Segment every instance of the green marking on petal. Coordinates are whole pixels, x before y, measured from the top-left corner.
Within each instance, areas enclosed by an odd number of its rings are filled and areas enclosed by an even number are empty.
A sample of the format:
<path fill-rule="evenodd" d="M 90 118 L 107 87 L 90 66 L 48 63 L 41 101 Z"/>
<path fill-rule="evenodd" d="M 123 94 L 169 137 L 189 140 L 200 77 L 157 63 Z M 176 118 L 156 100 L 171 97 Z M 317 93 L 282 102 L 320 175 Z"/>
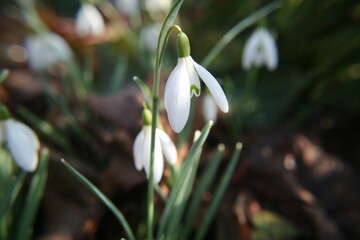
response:
<path fill-rule="evenodd" d="M 194 85 L 191 85 L 190 89 L 191 97 L 194 92 L 195 94 L 195 96 L 199 96 L 200 94 L 200 89 Z"/>

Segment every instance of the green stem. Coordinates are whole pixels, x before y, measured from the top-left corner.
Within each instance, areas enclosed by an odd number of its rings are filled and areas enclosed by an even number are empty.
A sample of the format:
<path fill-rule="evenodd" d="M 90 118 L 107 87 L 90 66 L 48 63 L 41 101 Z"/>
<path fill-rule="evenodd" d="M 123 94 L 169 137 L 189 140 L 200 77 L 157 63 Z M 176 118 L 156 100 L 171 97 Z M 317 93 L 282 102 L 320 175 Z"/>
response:
<path fill-rule="evenodd" d="M 172 26 L 174 21 L 183 2 L 183 0 L 174 1 L 172 8 L 166 18 L 164 22 L 161 30 L 159 35 L 155 66 L 154 75 L 153 89 L 152 104 L 152 114 L 151 137 L 150 172 L 149 176 L 148 189 L 148 204 L 147 227 L 147 240 L 153 240 L 153 232 L 154 210 L 154 198 L 153 200 L 154 192 L 153 185 L 154 175 L 153 171 L 154 159 L 155 138 L 158 113 L 158 106 L 159 90 L 160 78 L 161 64 L 170 30 L 168 30 L 173 28 Z"/>
<path fill-rule="evenodd" d="M 272 12 L 277 9 L 281 6 L 281 1 L 276 1 L 274 2 L 269 4 L 252 14 L 241 21 L 228 31 L 214 47 L 207 55 L 204 59 L 201 64 L 205 68 L 209 66 L 209 65 L 226 45 L 230 42 L 241 32 L 248 27 L 252 25 Z"/>

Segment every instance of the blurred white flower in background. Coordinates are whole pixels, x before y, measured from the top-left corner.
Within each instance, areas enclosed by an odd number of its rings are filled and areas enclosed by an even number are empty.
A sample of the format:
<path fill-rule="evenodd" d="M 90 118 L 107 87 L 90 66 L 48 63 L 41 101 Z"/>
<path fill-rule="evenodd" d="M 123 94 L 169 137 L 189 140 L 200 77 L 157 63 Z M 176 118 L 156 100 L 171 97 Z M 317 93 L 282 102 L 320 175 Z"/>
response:
<path fill-rule="evenodd" d="M 144 0 L 144 6 L 146 11 L 153 13 L 161 12 L 168 13 L 172 5 L 172 0 Z"/>
<path fill-rule="evenodd" d="M 278 50 L 274 39 L 266 28 L 261 27 L 261 28 L 256 29 L 254 33 L 250 37 L 245 44 L 242 57 L 242 61 L 243 69 L 248 70 L 253 66 L 258 67 L 265 65 L 268 69 L 272 71 L 277 67 L 278 61 Z"/>
<path fill-rule="evenodd" d="M 22 123 L 13 119 L 9 119 L 1 121 L 1 129 L 5 131 L 1 133 L 2 137 L 2 141 L 6 141 L 7 147 L 15 163 L 23 170 L 27 172 L 33 172 L 37 168 L 38 164 L 38 157 L 39 141 L 36 135 L 29 127 Z"/>
<path fill-rule="evenodd" d="M 161 30 L 162 24 L 157 22 L 143 27 L 140 31 L 139 37 L 140 41 L 140 44 L 145 47 L 148 51 L 152 53 L 156 52 L 157 48 L 158 40 L 159 35 Z"/>
<path fill-rule="evenodd" d="M 217 106 L 214 100 L 210 94 L 208 93 L 206 93 L 203 99 L 202 110 L 204 118 L 206 122 L 212 121 L 215 123 L 217 119 L 217 113 L 218 111 Z"/>
<path fill-rule="evenodd" d="M 75 25 L 77 34 L 81 36 L 94 35 L 92 36 L 100 35 L 104 32 L 105 28 L 105 25 L 104 20 L 101 14 L 95 6 L 91 4 L 85 3 L 83 4 L 82 4 L 76 16 L 75 21 Z"/>
<path fill-rule="evenodd" d="M 162 177 L 164 169 L 164 157 L 171 164 L 175 164 L 177 159 L 177 152 L 176 148 L 174 144 L 168 135 L 160 129 L 156 129 L 155 141 L 154 162 L 154 166 L 153 170 L 154 174 L 154 183 L 159 183 Z M 133 148 L 133 152 L 136 170 L 140 171 L 144 168 L 147 175 L 149 178 L 150 171 L 151 129 L 151 124 L 143 127 L 139 134 L 137 136 L 135 140 Z"/>
<path fill-rule="evenodd" d="M 36 71 L 42 71 L 46 70 L 50 67 L 59 62 L 63 62 L 71 60 L 73 55 L 70 47 L 66 41 L 62 37 L 55 33 L 48 31 L 44 31 L 37 34 L 28 36 L 25 41 L 25 46 L 28 52 L 29 58 L 29 64 L 32 69 Z"/>
<path fill-rule="evenodd" d="M 139 1 L 137 0 L 115 0 L 115 6 L 118 10 L 119 11 L 125 15 L 128 16 L 138 15 L 140 12 Z"/>

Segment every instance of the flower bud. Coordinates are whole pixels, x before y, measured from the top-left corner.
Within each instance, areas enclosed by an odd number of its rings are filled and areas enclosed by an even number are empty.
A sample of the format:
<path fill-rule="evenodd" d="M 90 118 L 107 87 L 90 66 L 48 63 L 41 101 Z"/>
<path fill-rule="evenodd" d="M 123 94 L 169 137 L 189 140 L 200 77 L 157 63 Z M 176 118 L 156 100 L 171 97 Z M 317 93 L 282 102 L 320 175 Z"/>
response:
<path fill-rule="evenodd" d="M 147 108 L 144 108 L 142 115 L 143 121 L 143 125 L 146 126 L 150 126 L 152 122 L 152 115 L 151 111 Z"/>

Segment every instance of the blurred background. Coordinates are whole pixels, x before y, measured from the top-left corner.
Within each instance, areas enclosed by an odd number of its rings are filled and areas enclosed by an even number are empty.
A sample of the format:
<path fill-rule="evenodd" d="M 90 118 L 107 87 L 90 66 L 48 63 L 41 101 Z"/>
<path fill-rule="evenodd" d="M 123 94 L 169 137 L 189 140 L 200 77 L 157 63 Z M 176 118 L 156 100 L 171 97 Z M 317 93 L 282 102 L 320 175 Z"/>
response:
<path fill-rule="evenodd" d="M 360 136 L 360 2 L 355 0 L 279 0 L 280 7 L 242 31 L 206 67 L 220 82 L 229 100 L 230 111 L 227 115 L 220 112 L 203 151 L 200 172 L 218 144 L 224 142 L 228 157 L 235 142 L 241 141 L 245 147 L 226 195 L 206 239 L 360 239 Z M 146 178 L 144 172 L 137 172 L 133 163 L 132 150 L 133 142 L 142 125 L 141 116 L 143 96 L 132 76 L 139 76 L 151 89 L 158 32 L 171 4 L 165 1 L 151 1 L 97 0 L 95 4 L 105 22 L 101 33 L 82 35 L 77 32 L 74 21 L 82 2 L 71 0 L 3 1 L 0 4 L 0 69 L 9 69 L 9 75 L 0 87 L 0 101 L 8 107 L 14 116 L 29 125 L 40 137 L 42 147 L 50 148 L 51 158 L 46 188 L 35 223 L 34 239 L 68 240 L 73 239 L 119 239 L 124 233 L 111 213 L 67 172 L 59 160 L 64 157 L 100 188 L 122 211 L 137 232 L 144 233 L 145 225 Z M 201 63 L 217 42 L 236 24 L 271 2 L 262 0 L 201 0 L 184 2 L 176 22 L 190 38 L 193 59 Z M 256 81 L 250 92 L 247 85 L 251 72 L 243 70 L 241 61 L 245 42 L 259 25 L 266 27 L 275 39 L 279 55 L 279 64 L 273 72 L 262 66 L 256 72 Z M 161 120 L 167 133 L 178 143 L 180 159 L 188 152 L 187 139 L 191 139 L 193 130 L 202 128 L 206 122 L 201 110 L 206 87 L 194 102 L 195 109 L 187 131 L 179 136 L 171 131 L 163 105 L 161 109 Z M 176 34 L 171 34 L 165 53 L 160 90 L 162 95 L 166 80 L 176 64 Z M 56 34 L 56 39 L 50 38 L 34 47 L 31 39 L 46 31 Z M 204 198 L 203 213 L 212 195 L 210 191 Z M 162 209 L 161 200 L 157 199 L 157 208 Z"/>

